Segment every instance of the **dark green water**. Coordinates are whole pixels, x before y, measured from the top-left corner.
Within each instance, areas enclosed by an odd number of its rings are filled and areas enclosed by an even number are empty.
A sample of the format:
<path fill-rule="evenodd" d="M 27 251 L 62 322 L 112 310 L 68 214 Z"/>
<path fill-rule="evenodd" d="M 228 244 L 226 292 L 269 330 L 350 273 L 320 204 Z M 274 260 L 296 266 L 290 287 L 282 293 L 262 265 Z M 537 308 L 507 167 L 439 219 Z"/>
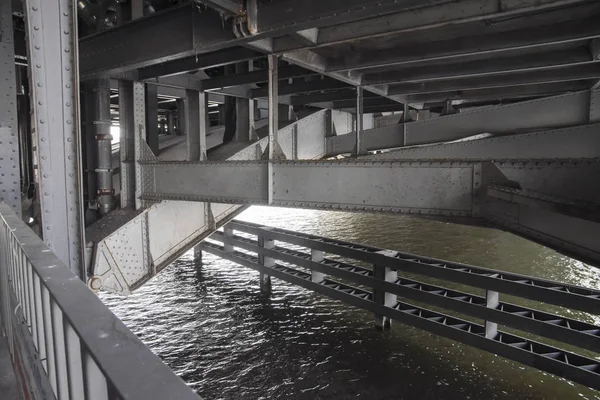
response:
<path fill-rule="evenodd" d="M 600 393 L 493 355 L 395 322 L 389 334 L 374 329 L 371 314 L 274 279 L 271 296 L 260 295 L 257 272 L 205 254 L 203 268 L 196 268 L 188 254 L 127 299 L 102 293 L 102 298 L 131 329 L 205 399 L 566 399 L 600 399 Z M 504 232 L 387 215 L 339 213 L 253 207 L 239 217 L 247 221 L 492 268 L 600 289 L 600 271 L 541 246 Z M 530 302 L 528 306 L 554 311 L 570 317 L 600 325 L 600 317 Z M 465 287 L 445 284 L 450 287 L 478 293 Z M 524 303 L 501 295 L 501 300 Z"/>

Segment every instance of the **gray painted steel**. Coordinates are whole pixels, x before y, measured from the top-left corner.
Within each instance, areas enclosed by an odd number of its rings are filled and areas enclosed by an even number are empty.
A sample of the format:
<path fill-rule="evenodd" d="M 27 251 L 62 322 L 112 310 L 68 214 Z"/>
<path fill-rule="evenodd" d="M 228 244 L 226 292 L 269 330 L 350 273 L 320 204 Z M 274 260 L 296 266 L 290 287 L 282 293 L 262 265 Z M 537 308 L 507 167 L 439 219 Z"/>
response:
<path fill-rule="evenodd" d="M 76 39 L 75 27 L 72 3 L 68 0 L 28 0 L 25 2 L 28 22 L 27 26 L 30 63 L 30 69 L 32 116 L 32 127 L 37 135 L 39 194 L 44 241 L 55 253 L 78 277 L 85 278 L 83 263 L 83 214 L 81 200 L 81 165 L 78 103 L 79 94 Z"/>
<path fill-rule="evenodd" d="M 19 148 L 16 91 L 16 83 L 14 59 L 14 49 L 11 2 L 1 2 L 0 7 L 0 92 L 2 95 L 0 103 L 0 146 L 0 171 L 3 178 L 1 184 L 0 201 L 10 205 L 12 209 L 19 214 L 21 213 L 21 198 Z"/>
<path fill-rule="evenodd" d="M 135 208 L 135 167 L 134 162 L 135 140 L 134 138 L 135 132 L 133 94 L 133 84 L 131 81 L 119 80 L 119 116 L 120 138 L 120 194 L 121 208 Z"/>
<path fill-rule="evenodd" d="M 369 156 L 369 159 L 386 160 L 435 159 L 492 160 L 511 159 L 515 160 L 568 158 L 577 159 L 589 158 L 593 159 L 599 157 L 600 139 L 600 124 L 591 124 L 546 131 L 469 140 L 467 139 L 454 142 L 411 147 Z"/>
<path fill-rule="evenodd" d="M 108 391 L 123 399 L 198 399 L 197 395 L 134 335 L 66 266 L 6 204 L 0 204 L 0 288 L 3 324 L 8 327 L 9 342 L 24 340 L 34 347 L 36 356 L 29 359 L 23 352 L 18 353 L 19 363 L 29 371 L 37 370 L 37 379 L 33 374 L 26 377 L 28 385 L 34 393 L 44 393 L 35 398 L 81 399 L 85 398 L 108 399 Z"/>
<path fill-rule="evenodd" d="M 488 107 L 446 116 L 365 131 L 364 140 L 366 149 L 371 150 L 449 141 L 483 133 L 499 134 L 548 129 L 589 123 L 590 91 L 581 91 L 507 105 Z M 328 138 L 328 155 L 351 153 L 355 139 L 355 133 Z M 402 132 L 406 126 L 406 133 Z"/>

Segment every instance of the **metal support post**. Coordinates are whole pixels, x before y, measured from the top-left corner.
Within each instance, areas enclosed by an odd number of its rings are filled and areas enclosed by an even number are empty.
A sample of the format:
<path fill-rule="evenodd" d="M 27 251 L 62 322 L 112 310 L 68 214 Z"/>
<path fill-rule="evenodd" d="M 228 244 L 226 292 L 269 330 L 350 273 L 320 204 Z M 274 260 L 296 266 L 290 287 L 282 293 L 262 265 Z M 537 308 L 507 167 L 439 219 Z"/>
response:
<path fill-rule="evenodd" d="M 389 282 L 395 282 L 397 279 L 397 271 L 383 265 L 374 264 L 373 267 L 373 277 L 376 279 L 383 280 Z M 373 288 L 373 301 L 377 304 L 383 305 L 387 307 L 391 307 L 395 305 L 397 301 L 397 295 Z M 391 320 L 389 317 L 375 314 L 375 326 L 382 329 L 387 329 L 391 327 Z M 389 250 L 382 250 L 377 253 L 392 257 L 397 256 L 397 252 Z"/>
<path fill-rule="evenodd" d="M 258 139 L 255 128 L 256 118 L 257 107 L 257 103 L 254 99 L 250 99 L 248 100 L 249 104 L 249 133 L 248 131 L 250 141 L 253 141 Z"/>
<path fill-rule="evenodd" d="M 0 201 L 8 204 L 17 214 L 21 215 L 21 201 L 19 153 L 19 142 L 17 134 L 18 123 L 16 98 L 17 94 L 15 73 L 14 50 L 11 2 L 1 2 L 0 7 L 0 93 L 2 93 L 0 108 L 0 150 L 0 170 L 2 178 L 0 182 Z M 26 153 L 21 157 L 27 157 Z"/>
<path fill-rule="evenodd" d="M 210 123 L 208 109 L 208 93 L 204 92 L 200 92 L 199 95 L 199 160 L 203 161 L 207 159 L 207 148 L 206 139 L 208 135 Z"/>
<path fill-rule="evenodd" d="M 121 187 L 120 196 L 121 208 L 135 207 L 135 180 L 134 149 L 135 151 L 134 136 L 135 132 L 134 123 L 133 88 L 133 82 L 124 80 L 119 80 L 119 105 L 120 139 L 120 183 Z"/>
<path fill-rule="evenodd" d="M 143 178 L 142 180 L 142 168 L 138 161 L 142 158 L 142 142 L 146 136 L 146 123 L 145 100 L 145 84 L 141 82 L 134 82 L 133 85 L 134 135 L 134 155 L 135 177 L 135 209 L 139 209 L 143 206 L 141 198 Z"/>
<path fill-rule="evenodd" d="M 363 124 L 363 88 L 357 85 L 356 92 L 357 96 L 356 101 L 356 136 L 355 151 L 355 155 L 363 155 L 362 146 Z"/>
<path fill-rule="evenodd" d="M 590 90 L 590 96 L 589 119 L 589 123 L 595 123 L 600 122 L 600 88 L 595 87 Z"/>
<path fill-rule="evenodd" d="M 260 291 L 264 293 L 269 293 L 271 288 L 271 283 L 270 276 L 260 271 L 259 276 Z M 274 240 L 265 237 L 259 234 L 258 239 L 258 246 L 265 249 L 271 249 L 275 247 Z M 275 261 L 272 257 L 267 257 L 261 254 L 259 257 L 259 261 L 260 265 L 267 267 L 272 267 L 275 265 Z M 265 229 L 269 229 L 266 226 Z"/>
<path fill-rule="evenodd" d="M 86 153 L 84 159 L 85 177 L 84 181 L 87 196 L 84 208 L 85 224 L 87 227 L 98 219 L 97 207 L 98 203 L 97 198 L 97 175 L 98 155 L 97 146 L 95 138 L 95 129 L 94 122 L 96 106 L 95 107 L 96 97 L 93 89 L 94 81 L 89 81 L 84 84 L 83 89 L 83 102 L 82 100 L 83 110 L 82 114 L 83 122 L 82 150 Z"/>
<path fill-rule="evenodd" d="M 185 107 L 185 124 L 187 128 L 187 161 L 200 161 L 200 115 L 199 92 L 194 90 L 186 90 Z"/>
<path fill-rule="evenodd" d="M 98 209 L 101 216 L 108 214 L 114 208 L 115 200 L 112 176 L 112 136 L 110 132 L 111 125 L 110 104 L 110 81 L 107 77 L 94 81 L 93 88 L 95 99 L 94 122 L 94 137 L 96 141 L 98 158 L 98 164 L 96 169 L 97 177 L 97 193 Z"/>
<path fill-rule="evenodd" d="M 154 155 L 159 155 L 158 126 L 158 89 L 156 85 L 146 84 L 146 140 Z"/>
<path fill-rule="evenodd" d="M 177 110 L 177 119 L 176 134 L 179 135 L 184 135 L 186 130 L 185 127 L 185 99 L 181 98 L 176 100 Z"/>
<path fill-rule="evenodd" d="M 315 262 L 319 262 L 323 261 L 324 257 L 323 255 L 323 251 L 322 251 L 311 249 L 311 261 Z M 317 271 L 311 270 L 311 278 L 312 282 L 318 283 L 322 282 L 325 278 L 325 274 Z"/>
<path fill-rule="evenodd" d="M 233 233 L 233 229 L 229 227 L 225 226 L 227 227 L 224 227 L 224 237 L 225 235 L 224 250 L 225 252 L 232 253 L 234 250 L 234 246 L 230 243 L 233 239 L 234 234 Z"/>
<path fill-rule="evenodd" d="M 83 246 L 84 240 L 81 197 L 81 163 L 79 127 L 79 103 L 77 19 L 76 3 L 69 0 L 25 0 L 24 5 L 26 13 L 31 96 L 33 106 L 32 115 L 32 129 L 37 135 L 36 141 L 38 160 L 38 191 L 42 214 L 43 239 L 59 258 L 80 278 L 85 279 L 83 256 Z"/>
<path fill-rule="evenodd" d="M 203 254 L 202 249 L 202 245 L 201 243 L 194 246 L 193 251 L 193 262 L 198 266 L 202 264 L 202 258 Z"/>
<path fill-rule="evenodd" d="M 486 290 L 486 308 L 496 309 L 499 305 L 499 293 L 495 291 Z M 497 334 L 497 323 L 485 320 L 485 337 L 491 339 L 495 338 Z"/>
<path fill-rule="evenodd" d="M 278 60 L 275 54 L 268 55 L 269 71 L 269 79 L 268 86 L 269 94 L 268 98 L 269 116 L 269 160 L 275 159 L 276 154 L 276 150 L 279 118 L 278 113 L 279 110 L 278 105 Z M 273 204 L 270 200 L 268 204 Z"/>

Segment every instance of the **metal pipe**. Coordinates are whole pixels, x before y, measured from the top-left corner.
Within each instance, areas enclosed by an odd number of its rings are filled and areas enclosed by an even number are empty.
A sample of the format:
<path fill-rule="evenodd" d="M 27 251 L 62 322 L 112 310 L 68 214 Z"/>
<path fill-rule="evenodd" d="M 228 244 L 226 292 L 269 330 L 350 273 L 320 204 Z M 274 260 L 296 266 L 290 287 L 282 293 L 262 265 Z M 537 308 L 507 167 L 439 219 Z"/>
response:
<path fill-rule="evenodd" d="M 94 129 L 98 152 L 97 181 L 98 207 L 100 215 L 105 215 L 113 209 L 115 205 L 115 200 L 112 177 L 112 136 L 110 132 L 111 125 L 110 104 L 110 79 L 106 78 L 95 80 L 94 91 L 96 102 L 95 101 Z"/>

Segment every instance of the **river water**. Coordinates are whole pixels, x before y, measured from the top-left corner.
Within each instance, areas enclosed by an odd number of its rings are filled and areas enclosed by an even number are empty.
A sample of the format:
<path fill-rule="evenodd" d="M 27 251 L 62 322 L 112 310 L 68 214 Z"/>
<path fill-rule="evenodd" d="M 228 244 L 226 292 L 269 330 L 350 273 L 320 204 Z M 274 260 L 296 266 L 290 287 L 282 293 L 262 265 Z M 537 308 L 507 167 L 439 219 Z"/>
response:
<path fill-rule="evenodd" d="M 132 295 L 126 298 L 104 293 L 100 296 L 114 313 L 179 375 L 205 399 L 566 399 L 600 399 L 600 393 L 493 355 L 395 322 L 390 332 L 382 332 L 374 328 L 371 314 L 273 278 L 270 297 L 260 293 L 257 272 L 207 254 L 200 269 L 194 266 L 190 252 Z M 252 207 L 238 217 L 242 220 L 345 240 L 545 278 L 600 289 L 600 276 L 598 270 L 546 248 L 504 232 L 397 216 Z M 555 307 L 542 308 L 600 325 L 600 318 Z"/>

